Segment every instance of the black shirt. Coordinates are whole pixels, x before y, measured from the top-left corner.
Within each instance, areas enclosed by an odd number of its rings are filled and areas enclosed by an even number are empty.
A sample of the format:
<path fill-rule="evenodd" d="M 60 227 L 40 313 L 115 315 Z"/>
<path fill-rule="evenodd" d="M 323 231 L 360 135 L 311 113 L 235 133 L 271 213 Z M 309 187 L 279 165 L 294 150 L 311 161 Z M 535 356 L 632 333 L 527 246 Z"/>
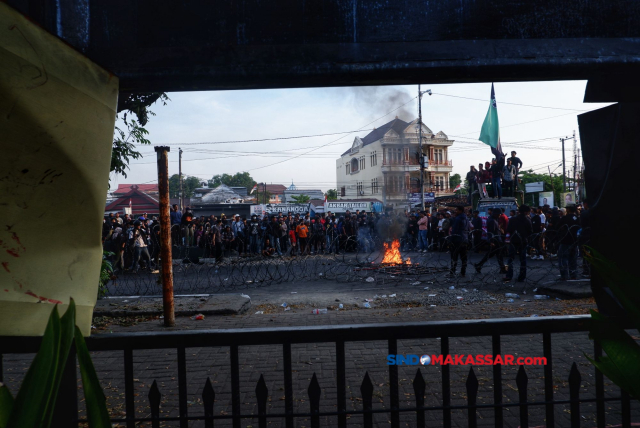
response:
<path fill-rule="evenodd" d="M 508 159 L 511 160 L 511 164 L 516 167 L 517 172 L 518 171 L 520 170 L 522 166 L 522 162 L 518 157 L 514 156 Z"/>

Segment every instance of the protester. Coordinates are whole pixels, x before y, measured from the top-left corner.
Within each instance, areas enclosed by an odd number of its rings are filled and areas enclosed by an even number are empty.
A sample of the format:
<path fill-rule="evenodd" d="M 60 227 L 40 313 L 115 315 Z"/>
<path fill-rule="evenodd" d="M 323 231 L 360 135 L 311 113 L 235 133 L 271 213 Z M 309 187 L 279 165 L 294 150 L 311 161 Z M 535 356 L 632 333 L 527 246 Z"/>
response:
<path fill-rule="evenodd" d="M 580 227 L 580 222 L 575 205 L 567 205 L 566 210 L 567 214 L 560 219 L 558 229 L 558 242 L 559 240 L 558 254 L 560 273 L 560 280 L 573 280 L 577 279 L 577 259 L 578 255 L 577 234 Z"/>
<path fill-rule="evenodd" d="M 526 251 L 530 236 L 532 235 L 532 224 L 529 216 L 530 208 L 526 205 L 519 206 L 519 215 L 509 222 L 506 235 L 505 243 L 509 244 L 508 249 L 507 274 L 504 281 L 510 281 L 513 277 L 513 262 L 518 252 L 520 261 L 520 270 L 517 280 L 522 283 L 526 278 Z"/>
<path fill-rule="evenodd" d="M 467 259 L 468 227 L 468 223 L 467 216 L 465 215 L 463 206 L 458 206 L 455 211 L 455 215 L 451 221 L 451 259 L 450 276 L 454 276 L 456 272 L 458 257 L 460 257 L 461 265 L 460 276 L 463 277 L 466 275 Z"/>
<path fill-rule="evenodd" d="M 523 164 L 521 160 L 516 155 L 516 151 L 512 151 L 511 154 L 511 158 L 508 159 L 515 168 L 516 169 L 513 183 L 514 185 L 514 191 L 518 189 L 519 185 L 518 184 L 518 180 L 519 180 L 518 176 Z"/>
<path fill-rule="evenodd" d="M 504 263 L 504 252 L 505 248 L 504 241 L 504 235 L 500 229 L 498 220 L 501 212 L 496 209 L 486 221 L 487 235 L 489 243 L 489 249 L 480 262 L 473 265 L 477 272 L 480 273 L 484 264 L 491 258 L 495 256 L 501 273 L 507 274 Z"/>
<path fill-rule="evenodd" d="M 508 159 L 506 164 L 503 169 L 502 173 L 503 177 L 504 191 L 505 196 L 511 196 L 511 197 L 515 196 L 515 181 L 517 173 L 517 169 L 512 163 L 511 159 Z"/>
<path fill-rule="evenodd" d="M 418 250 L 420 252 L 427 252 L 428 246 L 428 236 L 429 218 L 425 212 L 421 211 L 419 215 L 421 217 L 418 221 L 418 226 L 419 230 L 418 241 L 419 241 Z"/>

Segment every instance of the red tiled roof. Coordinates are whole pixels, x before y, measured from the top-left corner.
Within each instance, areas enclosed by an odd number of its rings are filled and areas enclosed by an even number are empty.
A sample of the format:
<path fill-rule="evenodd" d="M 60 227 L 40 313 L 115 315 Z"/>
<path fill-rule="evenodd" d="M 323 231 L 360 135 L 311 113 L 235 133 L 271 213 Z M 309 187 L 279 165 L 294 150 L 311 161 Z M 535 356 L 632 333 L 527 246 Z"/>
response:
<path fill-rule="evenodd" d="M 278 184 L 266 184 L 266 191 L 272 194 L 273 195 L 283 195 L 286 188 L 284 185 Z M 261 192 L 264 190 L 264 186 L 260 184 L 258 184 L 258 191 Z"/>
<path fill-rule="evenodd" d="M 149 214 L 155 214 L 159 213 L 159 201 L 138 189 L 130 189 L 129 191 L 118 198 L 105 207 L 105 212 L 114 211 L 124 212 L 124 207 L 129 207 L 130 202 L 131 200 L 132 213 L 134 216 L 146 212 Z"/>
<path fill-rule="evenodd" d="M 114 194 L 123 194 L 127 193 L 132 190 L 132 186 L 138 186 L 138 190 L 145 192 L 158 192 L 158 184 L 157 183 L 153 184 L 119 184 L 117 189 L 112 192 Z"/>

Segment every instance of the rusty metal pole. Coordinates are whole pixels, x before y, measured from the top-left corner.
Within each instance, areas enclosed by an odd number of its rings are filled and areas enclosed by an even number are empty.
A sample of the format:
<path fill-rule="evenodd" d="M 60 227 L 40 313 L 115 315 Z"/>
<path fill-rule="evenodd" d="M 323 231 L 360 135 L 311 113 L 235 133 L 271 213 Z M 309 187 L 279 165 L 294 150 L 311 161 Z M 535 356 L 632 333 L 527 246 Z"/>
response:
<path fill-rule="evenodd" d="M 158 175 L 159 203 L 160 239 L 161 245 L 160 252 L 162 271 L 163 305 L 164 313 L 164 327 L 173 327 L 175 323 L 174 301 L 173 290 L 172 257 L 171 234 L 170 209 L 169 187 L 168 158 L 167 154 L 171 149 L 166 146 L 156 146 Z"/>

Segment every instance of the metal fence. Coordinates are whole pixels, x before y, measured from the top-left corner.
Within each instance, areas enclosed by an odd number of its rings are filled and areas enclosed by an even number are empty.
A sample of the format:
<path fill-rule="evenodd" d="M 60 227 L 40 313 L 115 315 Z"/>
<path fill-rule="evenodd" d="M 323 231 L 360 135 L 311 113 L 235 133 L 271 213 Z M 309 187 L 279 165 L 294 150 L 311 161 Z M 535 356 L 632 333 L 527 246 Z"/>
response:
<path fill-rule="evenodd" d="M 580 395 L 581 374 L 574 361 L 568 376 L 569 399 L 554 399 L 554 362 L 551 338 L 553 334 L 583 332 L 588 330 L 590 317 L 586 316 L 473 320 L 392 324 L 215 330 L 157 333 L 153 332 L 101 335 L 86 338 L 90 351 L 121 351 L 124 362 L 126 417 L 111 419 L 132 428 L 142 421 L 150 422 L 153 427 L 159 427 L 161 422 L 179 421 L 180 427 L 187 427 L 191 421 L 204 421 L 205 427 L 213 427 L 217 420 L 230 420 L 234 428 L 240 427 L 243 420 L 252 419 L 265 428 L 268 422 L 277 418 L 284 419 L 286 428 L 292 428 L 296 420 L 303 418 L 310 420 L 311 427 L 320 427 L 321 417 L 337 417 L 337 427 L 345 428 L 349 416 L 362 415 L 364 427 L 373 427 L 373 415 L 379 413 L 388 414 L 391 427 L 400 427 L 400 415 L 413 415 L 411 425 L 425 427 L 426 416 L 436 415 L 438 426 L 450 427 L 459 423 L 452 423 L 452 410 L 467 410 L 466 424 L 470 427 L 477 427 L 479 410 L 492 410 L 495 427 L 505 427 L 504 411 L 508 408 L 518 409 L 520 427 L 529 427 L 529 410 L 534 407 L 544 407 L 546 427 L 556 427 L 554 406 L 568 405 L 571 413 L 571 427 L 581 427 L 580 404 L 587 403 L 595 404 L 598 428 L 607 425 L 605 406 L 618 401 L 622 410 L 621 420 L 624 427 L 631 427 L 631 407 L 629 395 L 623 392 L 618 396 L 605 396 L 604 375 L 595 369 L 595 398 L 585 398 Z M 491 355 L 500 355 L 503 336 L 542 334 L 542 350 L 547 363 L 544 367 L 544 400 L 528 402 L 528 375 L 524 366 L 520 366 L 516 379 L 519 401 L 503 401 L 503 384 L 510 379 L 503 379 L 500 364 L 492 367 L 493 403 L 478 404 L 478 381 L 472 366 L 466 379 L 466 405 L 452 405 L 451 366 L 441 365 L 441 405 L 425 406 L 425 381 L 419 367 L 414 378 L 415 405 L 407 407 L 400 406 L 398 365 L 388 365 L 389 387 L 382 391 L 390 397 L 388 409 L 374 409 L 372 399 L 375 390 L 367 371 L 360 387 L 361 409 L 347 410 L 345 344 L 362 341 L 387 341 L 387 354 L 398 354 L 398 340 L 440 338 L 440 354 L 449 355 L 450 338 L 487 336 L 491 338 Z M 148 393 L 150 416 L 140 417 L 135 413 L 133 352 L 150 349 L 176 349 L 178 369 L 178 417 L 167 417 L 159 413 L 163 395 L 155 379 Z M 284 376 L 284 412 L 267 413 L 267 400 L 277 392 L 268 390 L 262 374 L 255 388 L 258 413 L 241 413 L 239 354 L 242 348 L 254 345 L 282 345 Z M 334 411 L 321 411 L 321 389 L 315 371 L 308 387 L 308 411 L 294 412 L 292 377 L 292 344 L 335 343 L 336 406 Z M 208 378 L 201 393 L 204 413 L 198 416 L 189 414 L 187 403 L 187 383 L 186 348 L 228 347 L 231 378 L 231 414 L 217 412 L 216 392 Z M 67 367 L 57 405 L 56 426 L 76 426 L 83 420 L 78 420 L 77 375 L 74 356 Z M 0 337 L 0 354 L 30 353 L 37 349 L 39 339 L 31 337 Z M 597 344 L 593 350 L 596 357 L 603 355 Z"/>

